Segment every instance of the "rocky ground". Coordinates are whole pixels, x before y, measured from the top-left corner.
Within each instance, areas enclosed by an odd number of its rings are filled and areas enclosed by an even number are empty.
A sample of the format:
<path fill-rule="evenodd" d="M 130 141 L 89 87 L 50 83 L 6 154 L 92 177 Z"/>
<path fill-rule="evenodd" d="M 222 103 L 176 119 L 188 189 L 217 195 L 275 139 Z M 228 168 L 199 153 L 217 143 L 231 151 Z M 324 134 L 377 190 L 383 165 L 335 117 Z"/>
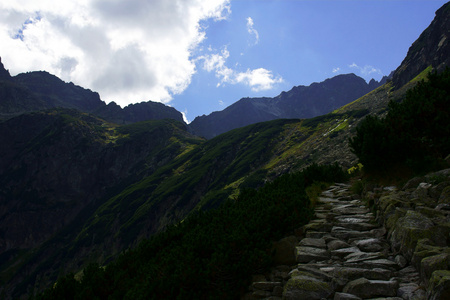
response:
<path fill-rule="evenodd" d="M 345 184 L 337 184 L 322 193 L 316 206 L 316 218 L 302 228 L 301 234 L 285 238 L 275 244 L 277 266 L 268 274 L 255 275 L 250 290 L 244 299 L 416 299 L 450 299 L 450 250 L 449 246 L 450 220 L 450 169 L 412 179 L 401 189 L 394 187 L 373 187 L 365 190 L 363 200 L 350 192 L 350 186 Z"/>

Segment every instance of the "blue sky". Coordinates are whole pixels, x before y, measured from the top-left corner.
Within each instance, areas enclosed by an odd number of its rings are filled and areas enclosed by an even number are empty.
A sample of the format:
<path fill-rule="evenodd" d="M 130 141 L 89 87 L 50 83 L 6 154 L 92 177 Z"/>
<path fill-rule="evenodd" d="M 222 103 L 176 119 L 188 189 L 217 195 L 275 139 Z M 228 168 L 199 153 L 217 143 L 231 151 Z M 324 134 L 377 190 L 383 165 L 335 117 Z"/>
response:
<path fill-rule="evenodd" d="M 308 85 L 339 74 L 354 73 L 369 81 L 372 77 L 378 80 L 399 66 L 411 44 L 432 21 L 436 10 L 447 2 L 439 0 L 364 0 L 300 1 L 288 0 L 127 0 L 61 0 L 56 2 L 49 0 L 23 0 L 0 2 L 0 55 L 5 66 L 14 75 L 25 71 L 45 70 L 66 80 L 98 92 L 105 102 L 114 101 L 122 106 L 147 100 L 158 101 L 177 108 L 190 122 L 197 116 L 223 109 L 243 97 L 275 96 L 297 85 Z"/>

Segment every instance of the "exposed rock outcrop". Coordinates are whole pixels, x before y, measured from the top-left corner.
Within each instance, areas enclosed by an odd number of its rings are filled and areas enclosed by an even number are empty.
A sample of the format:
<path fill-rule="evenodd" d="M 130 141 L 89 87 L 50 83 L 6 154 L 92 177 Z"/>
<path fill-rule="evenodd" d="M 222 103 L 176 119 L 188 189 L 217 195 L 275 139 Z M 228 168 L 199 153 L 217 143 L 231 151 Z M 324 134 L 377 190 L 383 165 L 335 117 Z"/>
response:
<path fill-rule="evenodd" d="M 360 200 L 361 196 L 350 194 L 348 185 L 338 184 L 323 192 L 316 207 L 316 218 L 302 228 L 302 238 L 291 250 L 295 255 L 297 264 L 277 265 L 270 274 L 258 275 L 245 299 L 369 299 L 381 297 L 385 299 L 447 299 L 450 294 L 450 207 L 447 196 L 450 185 L 450 168 L 419 178 L 411 179 L 400 191 L 395 187 L 377 188 L 364 192 L 365 200 Z M 371 210 L 366 203 L 374 204 Z M 259 287 L 265 286 L 264 293 Z"/>
<path fill-rule="evenodd" d="M 450 3 L 447 3 L 438 10 L 437 9 L 435 18 L 429 26 L 412 45 L 409 49 L 407 55 L 401 64 L 396 70 L 393 75 L 393 83 L 396 88 L 400 88 L 428 67 L 431 66 L 438 71 L 443 70 L 446 66 L 450 66 L 450 58 L 448 54 L 450 51 Z"/>

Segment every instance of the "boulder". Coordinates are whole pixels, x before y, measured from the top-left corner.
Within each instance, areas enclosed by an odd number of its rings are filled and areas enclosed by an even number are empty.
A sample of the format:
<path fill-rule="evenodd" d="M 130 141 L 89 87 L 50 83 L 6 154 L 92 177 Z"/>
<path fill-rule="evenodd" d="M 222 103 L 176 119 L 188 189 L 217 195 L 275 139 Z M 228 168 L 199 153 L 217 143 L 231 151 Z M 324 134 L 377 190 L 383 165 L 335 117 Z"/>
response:
<path fill-rule="evenodd" d="M 405 268 L 408 263 L 406 259 L 405 260 L 404 256 L 400 255 L 396 255 L 395 257 L 395 261 L 400 268 Z"/>
<path fill-rule="evenodd" d="M 360 278 L 350 282 L 344 287 L 343 292 L 353 294 L 359 297 L 363 298 L 386 297 L 392 297 L 397 295 L 397 290 L 399 286 L 398 282 L 396 281 L 369 280 L 365 278 Z"/>
<path fill-rule="evenodd" d="M 433 272 L 431 277 L 429 283 L 427 291 L 428 297 L 427 299 L 432 300 L 445 300 L 450 299 L 450 270 L 438 270 Z"/>
<path fill-rule="evenodd" d="M 422 259 L 420 268 L 421 278 L 425 280 L 425 283 L 428 283 L 428 280 L 431 276 L 434 271 L 439 270 L 448 270 L 449 265 L 449 261 L 450 255 L 447 253 L 441 253 L 441 254 L 430 256 L 423 259 Z"/>
<path fill-rule="evenodd" d="M 450 186 L 450 180 L 441 182 L 438 184 L 431 187 L 429 192 L 431 197 L 435 199 L 439 199 L 444 189 Z"/>
<path fill-rule="evenodd" d="M 423 215 L 413 210 L 408 210 L 404 217 L 399 218 L 393 229 L 390 239 L 392 248 L 395 250 L 399 250 L 402 252 L 406 259 L 410 260 L 412 258 L 414 250 L 418 241 L 421 239 L 426 238 L 433 239 L 435 234 L 433 230 L 434 224 L 430 219 Z"/>
<path fill-rule="evenodd" d="M 331 283 L 323 281 L 313 277 L 301 276 L 294 276 L 287 282 L 284 288 L 283 295 L 283 299 L 287 300 L 306 299 L 310 299 L 312 300 L 317 299 L 328 298 L 334 291 Z"/>
<path fill-rule="evenodd" d="M 417 188 L 418 185 L 426 179 L 423 177 L 415 177 L 411 179 L 403 186 L 403 190 L 413 189 Z"/>

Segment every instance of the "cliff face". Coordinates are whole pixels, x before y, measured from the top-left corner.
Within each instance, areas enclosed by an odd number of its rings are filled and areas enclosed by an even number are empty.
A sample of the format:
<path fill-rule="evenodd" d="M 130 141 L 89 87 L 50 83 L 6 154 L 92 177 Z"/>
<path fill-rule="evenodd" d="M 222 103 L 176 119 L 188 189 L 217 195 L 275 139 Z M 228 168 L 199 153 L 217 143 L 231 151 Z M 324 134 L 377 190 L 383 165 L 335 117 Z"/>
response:
<path fill-rule="evenodd" d="M 429 66 L 438 71 L 450 65 L 450 59 L 449 55 L 450 51 L 450 3 L 448 3 L 436 11 L 436 16 L 429 26 L 412 45 L 409 49 L 407 55 L 399 67 L 394 73 L 393 78 L 393 83 L 396 88 L 400 88 L 405 84 L 416 76 Z"/>
<path fill-rule="evenodd" d="M 193 133 L 207 138 L 211 138 L 225 132 L 230 130 L 259 122 L 268 121 L 276 119 L 310 118 L 328 113 L 364 95 L 385 82 L 385 77 L 380 83 L 373 80 L 368 84 L 361 78 L 353 74 L 335 76 L 320 83 L 314 83 L 309 86 L 298 86 L 293 88 L 287 92 L 282 92 L 279 96 L 272 98 L 244 98 L 223 110 L 224 111 L 214 112 L 210 115 L 197 117 L 189 126 Z"/>

